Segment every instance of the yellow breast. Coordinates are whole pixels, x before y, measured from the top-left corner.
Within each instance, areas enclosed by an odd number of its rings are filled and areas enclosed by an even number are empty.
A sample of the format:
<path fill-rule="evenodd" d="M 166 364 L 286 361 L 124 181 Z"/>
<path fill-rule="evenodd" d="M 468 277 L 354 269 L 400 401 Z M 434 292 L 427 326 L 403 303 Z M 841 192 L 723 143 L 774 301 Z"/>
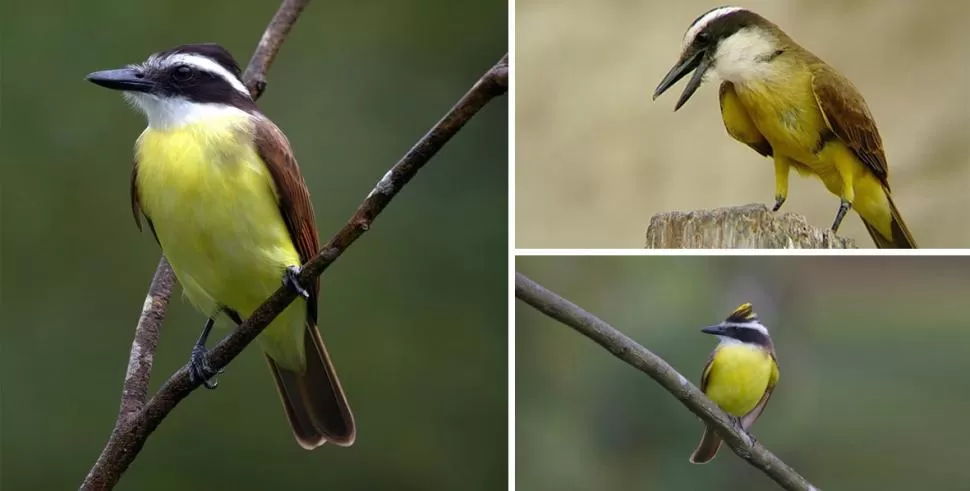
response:
<path fill-rule="evenodd" d="M 210 311 L 220 305 L 228 306 L 246 316 L 279 286 L 284 267 L 301 263 L 279 211 L 271 177 L 252 144 L 253 124 L 247 116 L 212 119 L 167 130 L 147 129 L 138 140 L 136 151 L 138 165 L 137 186 L 141 207 L 152 223 L 163 251 L 177 272 L 189 299 L 204 311 Z"/>
<path fill-rule="evenodd" d="M 739 98 L 748 111 L 755 125 L 776 151 L 810 167 L 816 164 L 815 152 L 818 148 L 819 136 L 826 128 L 825 122 L 813 94 L 811 84 L 811 72 L 807 71 L 794 73 L 791 78 L 776 82 L 753 81 L 736 88 Z"/>
<path fill-rule="evenodd" d="M 772 378 L 775 366 L 771 357 L 765 350 L 742 344 L 723 344 L 718 347 L 708 372 L 705 393 L 726 412 L 738 417 L 745 415 L 755 407 L 765 392 Z"/>

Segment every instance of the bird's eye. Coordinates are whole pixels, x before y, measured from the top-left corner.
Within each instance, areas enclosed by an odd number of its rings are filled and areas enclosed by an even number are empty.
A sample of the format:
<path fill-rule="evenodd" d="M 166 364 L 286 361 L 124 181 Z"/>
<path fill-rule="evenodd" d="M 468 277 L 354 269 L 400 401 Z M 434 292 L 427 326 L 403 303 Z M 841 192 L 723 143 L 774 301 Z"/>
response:
<path fill-rule="evenodd" d="M 696 37 L 696 40 L 702 43 L 709 43 L 711 39 L 711 37 L 710 33 L 702 31 L 702 32 L 698 33 Z"/>
<path fill-rule="evenodd" d="M 186 65 L 179 65 L 173 72 L 172 76 L 174 80 L 181 82 L 185 82 L 189 80 L 193 77 L 194 73 L 193 69 Z"/>

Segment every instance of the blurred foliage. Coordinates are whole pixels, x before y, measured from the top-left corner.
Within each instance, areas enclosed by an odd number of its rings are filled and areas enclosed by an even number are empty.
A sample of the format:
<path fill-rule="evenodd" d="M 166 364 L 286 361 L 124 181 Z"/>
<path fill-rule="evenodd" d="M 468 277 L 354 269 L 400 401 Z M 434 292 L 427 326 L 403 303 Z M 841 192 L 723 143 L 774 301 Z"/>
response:
<path fill-rule="evenodd" d="M 500 97 L 476 117 L 392 203 L 370 231 L 322 277 L 321 327 L 358 420 L 358 442 L 348 450 L 329 445 L 310 453 L 295 445 L 261 355 L 252 348 L 229 366 L 217 391 L 193 393 L 158 429 L 122 480 L 119 489 L 496 489 L 506 485 L 507 102 Z M 83 81 L 87 73 L 143 60 L 150 53 L 188 42 L 215 41 L 226 46 L 244 66 L 279 3 L 275 1 L 70 1 L 5 3 L 2 18 L 2 223 L 1 490 L 76 488 L 105 443 L 114 422 L 132 334 L 159 251 L 150 233 L 135 230 L 128 203 L 132 145 L 145 123 L 118 95 Z M 287 132 L 313 196 L 322 241 L 340 227 L 385 172 L 507 49 L 507 14 L 505 2 L 456 3 L 443 0 L 311 3 L 295 26 L 269 74 L 261 109 Z M 185 362 L 204 319 L 178 294 L 173 298 L 155 365 L 153 388 Z"/>
<path fill-rule="evenodd" d="M 767 447 L 822 489 L 937 490 L 965 489 L 970 480 L 963 420 L 970 411 L 970 393 L 965 388 L 970 365 L 967 349 L 970 344 L 966 304 L 970 291 L 970 257 L 519 257 L 517 270 L 603 319 L 660 356 L 696 384 L 715 340 L 698 329 L 721 321 L 739 304 L 750 300 L 773 335 L 781 371 L 780 383 L 752 432 Z M 703 428 L 699 420 L 651 379 L 567 327 L 517 301 L 516 310 L 516 463 L 518 490 L 776 490 L 777 485 L 724 447 L 711 464 L 696 467 L 687 460 L 700 438 Z"/>
<path fill-rule="evenodd" d="M 675 114 L 672 109 L 686 82 L 680 82 L 655 102 L 649 100 L 655 88 L 677 59 L 685 30 L 696 17 L 721 4 L 724 0 L 574 0 L 567 4 L 546 0 L 518 0 L 516 12 L 516 246 L 532 248 L 641 248 L 648 219 L 659 212 L 684 211 L 757 203 L 774 204 L 773 164 L 725 133 L 717 99 L 718 83 L 709 81 Z M 799 43 L 848 77 L 864 96 L 879 127 L 887 155 L 894 200 L 920 247 L 970 248 L 970 90 L 970 38 L 965 27 L 970 15 L 970 1 L 936 0 L 749 0 L 742 4 L 779 25 Z M 804 215 L 814 226 L 830 225 L 840 202 L 816 179 L 791 174 L 789 198 L 783 210 Z M 857 215 L 851 212 L 839 232 L 865 248 L 873 245 Z"/>

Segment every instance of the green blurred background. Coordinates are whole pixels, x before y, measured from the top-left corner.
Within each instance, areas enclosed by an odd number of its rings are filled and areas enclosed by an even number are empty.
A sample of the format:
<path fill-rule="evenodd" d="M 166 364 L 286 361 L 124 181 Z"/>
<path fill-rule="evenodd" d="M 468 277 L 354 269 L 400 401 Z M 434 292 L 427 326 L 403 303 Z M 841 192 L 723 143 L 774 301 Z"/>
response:
<path fill-rule="evenodd" d="M 320 324 L 359 423 L 357 444 L 347 450 L 330 445 L 309 453 L 295 445 L 261 354 L 251 348 L 229 366 L 217 391 L 194 393 L 164 421 L 122 480 L 119 489 L 493 489 L 505 487 L 507 454 L 507 101 L 500 97 L 482 111 L 392 203 L 370 231 L 323 275 Z M 2 19 L 2 253 L 2 449 L 1 490 L 76 488 L 104 445 L 115 420 L 132 334 L 159 251 L 150 233 L 136 231 L 128 204 L 132 142 L 144 127 L 143 117 L 127 107 L 120 95 L 84 81 L 86 73 L 142 60 L 150 53 L 188 42 L 219 41 L 245 65 L 279 1 L 72 1 L 4 3 Z M 444 0 L 410 1 L 312 2 L 292 31 L 269 74 L 269 87 L 259 105 L 288 134 L 314 199 L 320 233 L 324 241 L 342 225 L 385 172 L 507 49 L 506 2 L 457 3 Z M 178 294 L 174 297 L 155 362 L 153 389 L 185 362 L 204 319 Z"/>
<path fill-rule="evenodd" d="M 970 296 L 970 257 L 519 257 L 517 270 L 603 319 L 669 362 L 696 385 L 715 340 L 698 329 L 722 321 L 737 305 L 750 300 L 773 335 L 782 375 L 768 407 L 751 431 L 764 445 L 822 489 L 867 490 L 964 490 L 969 480 L 965 418 L 970 412 L 967 301 Z M 583 336 L 520 302 L 516 303 L 516 465 L 518 490 L 776 490 L 777 485 L 724 447 L 712 463 L 695 467 L 687 459 L 701 437 L 702 425 L 696 417 L 646 375 L 623 363 Z"/>
<path fill-rule="evenodd" d="M 696 17 L 728 0 L 536 0 L 516 1 L 516 246 L 528 248 L 642 248 L 649 219 L 657 213 L 774 202 L 772 162 L 731 138 L 724 129 L 717 97 L 718 83 L 708 81 L 676 114 L 672 109 L 686 82 L 682 81 L 653 103 L 651 93 L 679 56 L 684 32 Z M 920 246 L 930 248 L 970 248 L 970 128 L 970 39 L 966 25 L 970 17 L 970 2 L 961 0 L 748 0 L 739 3 L 776 23 L 799 43 L 848 77 L 862 92 L 878 125 L 887 155 L 894 200 Z M 782 210 L 803 215 L 816 227 L 829 227 L 839 203 L 817 179 L 791 175 L 789 199 Z M 859 247 L 874 247 L 856 213 L 849 213 L 839 234 L 854 239 Z"/>

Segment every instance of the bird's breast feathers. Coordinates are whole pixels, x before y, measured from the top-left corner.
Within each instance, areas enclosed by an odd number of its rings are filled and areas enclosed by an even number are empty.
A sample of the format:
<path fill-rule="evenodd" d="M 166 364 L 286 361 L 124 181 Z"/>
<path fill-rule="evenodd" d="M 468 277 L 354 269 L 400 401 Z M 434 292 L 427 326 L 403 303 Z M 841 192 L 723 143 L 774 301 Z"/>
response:
<path fill-rule="evenodd" d="M 755 125 L 776 151 L 805 164 L 810 165 L 817 160 L 816 153 L 820 136 L 826 128 L 825 122 L 812 93 L 810 77 L 795 77 L 789 80 L 777 82 L 771 81 L 750 81 L 737 88 L 739 98 L 749 113 Z"/>
<path fill-rule="evenodd" d="M 739 417 L 751 411 L 757 404 L 767 389 L 773 376 L 774 362 L 770 354 L 763 349 L 738 343 L 720 345 L 711 361 L 705 391 L 708 396 L 728 413 Z"/>
<path fill-rule="evenodd" d="M 287 265 L 297 265 L 301 263 L 279 210 L 271 176 L 252 143 L 253 123 L 246 115 L 188 124 L 174 129 L 160 130 L 149 128 L 140 136 L 136 146 L 138 196 L 141 208 L 152 223 L 163 251 L 176 270 L 196 284 L 185 284 L 187 297 L 205 310 L 203 295 L 247 314 L 279 286 L 282 272 Z"/>

